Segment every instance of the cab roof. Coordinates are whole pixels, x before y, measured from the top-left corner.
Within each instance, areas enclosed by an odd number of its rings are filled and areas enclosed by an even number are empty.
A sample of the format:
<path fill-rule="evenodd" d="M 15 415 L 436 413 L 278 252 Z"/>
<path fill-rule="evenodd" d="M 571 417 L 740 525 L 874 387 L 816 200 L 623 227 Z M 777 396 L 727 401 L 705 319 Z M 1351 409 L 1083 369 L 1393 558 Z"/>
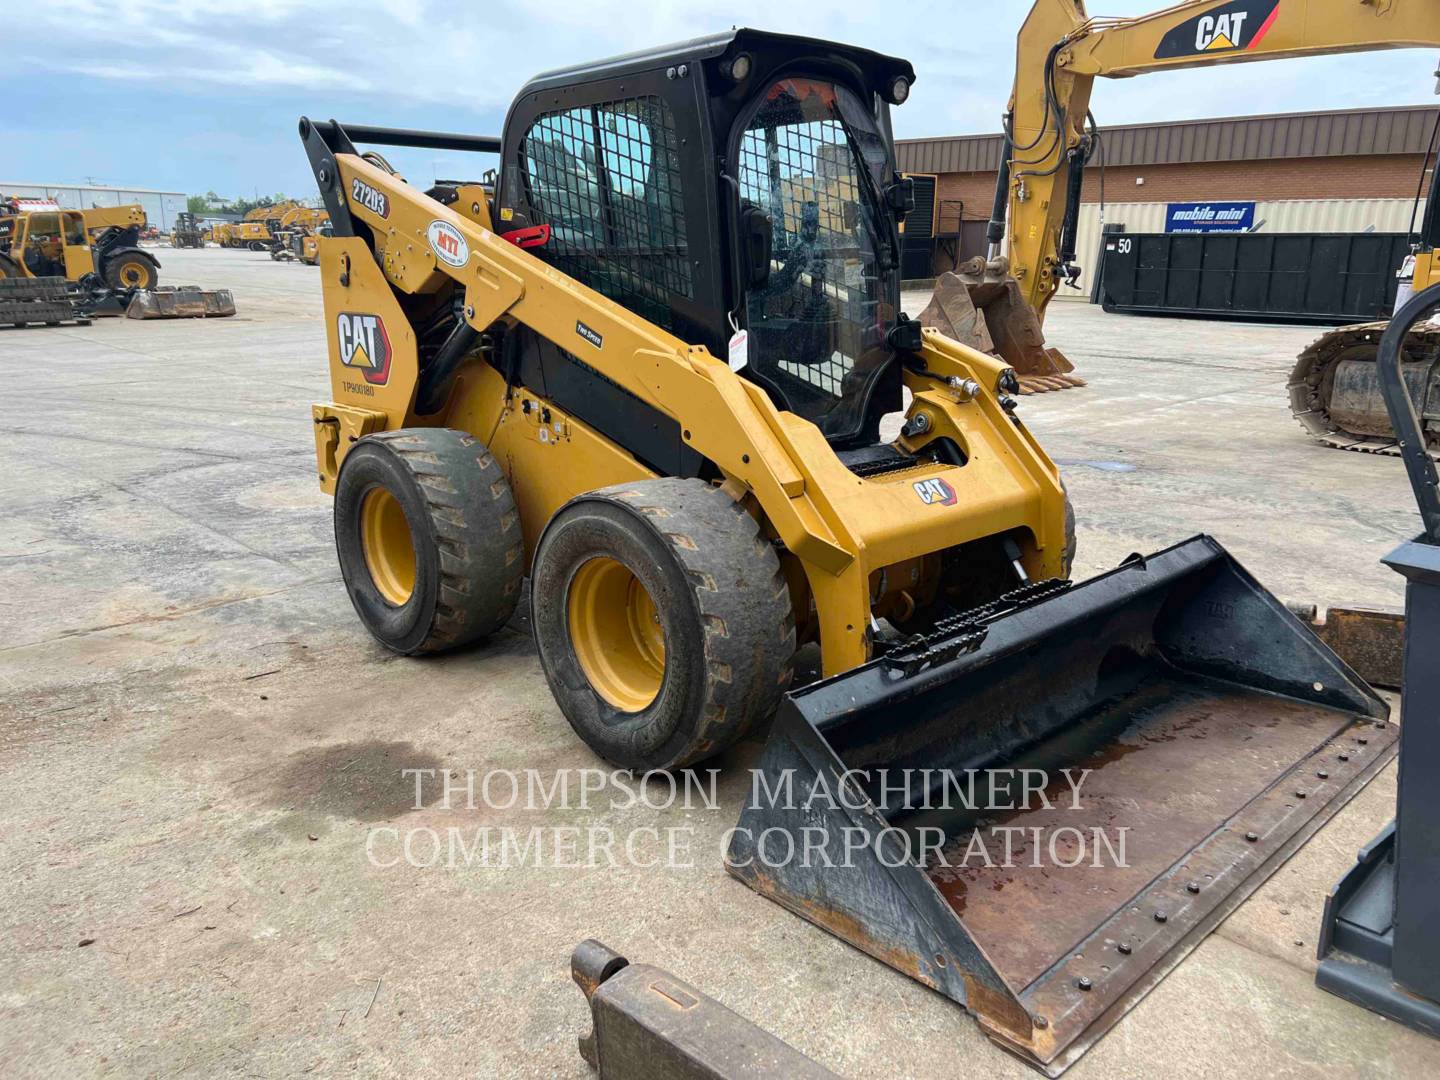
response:
<path fill-rule="evenodd" d="M 720 33 L 541 73 L 525 84 L 517 96 L 598 80 L 618 77 L 668 66 L 714 59 L 727 54 L 753 51 L 788 52 L 798 55 L 828 57 L 844 61 L 860 70 L 872 85 L 880 88 L 901 75 L 913 83 L 915 76 L 912 65 L 908 61 L 862 48 L 804 36 L 783 34 L 745 28 L 733 28 Z"/>

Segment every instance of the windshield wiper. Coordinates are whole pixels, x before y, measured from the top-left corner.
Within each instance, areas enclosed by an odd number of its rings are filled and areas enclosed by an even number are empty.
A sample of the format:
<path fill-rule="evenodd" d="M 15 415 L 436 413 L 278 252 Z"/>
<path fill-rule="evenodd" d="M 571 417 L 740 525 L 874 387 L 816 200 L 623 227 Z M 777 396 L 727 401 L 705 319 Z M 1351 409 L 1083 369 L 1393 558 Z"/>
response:
<path fill-rule="evenodd" d="M 882 270 L 894 270 L 899 267 L 898 248 L 898 226 L 890 215 L 885 213 L 884 197 L 870 170 L 866 157 L 847 124 L 842 121 L 842 128 L 861 177 L 861 185 L 867 196 L 875 223 L 884 220 L 891 225 L 882 239 L 878 229 L 871 229 L 880 250 Z"/>

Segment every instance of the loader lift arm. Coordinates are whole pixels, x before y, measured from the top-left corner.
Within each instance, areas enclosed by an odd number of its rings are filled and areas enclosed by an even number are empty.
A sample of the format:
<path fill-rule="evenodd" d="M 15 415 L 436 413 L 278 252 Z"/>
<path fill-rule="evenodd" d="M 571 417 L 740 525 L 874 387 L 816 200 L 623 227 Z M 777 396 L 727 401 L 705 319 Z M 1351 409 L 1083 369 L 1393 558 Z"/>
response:
<path fill-rule="evenodd" d="M 1079 175 L 1093 147 L 1092 136 L 1084 130 L 1094 78 L 1123 78 L 1172 69 L 1374 50 L 1440 46 L 1440 7 L 1418 0 L 1191 0 L 1160 11 L 1128 19 L 1089 18 L 1082 0 L 1037 0 L 1018 35 L 1015 84 L 1007 113 L 1006 159 L 1000 172 L 996 206 L 1009 208 L 1009 264 L 1026 300 L 1040 317 L 1064 279 L 1078 272 L 1073 267 L 1075 227 L 1080 203 Z M 993 258 L 1005 224 L 992 220 L 990 236 Z"/>

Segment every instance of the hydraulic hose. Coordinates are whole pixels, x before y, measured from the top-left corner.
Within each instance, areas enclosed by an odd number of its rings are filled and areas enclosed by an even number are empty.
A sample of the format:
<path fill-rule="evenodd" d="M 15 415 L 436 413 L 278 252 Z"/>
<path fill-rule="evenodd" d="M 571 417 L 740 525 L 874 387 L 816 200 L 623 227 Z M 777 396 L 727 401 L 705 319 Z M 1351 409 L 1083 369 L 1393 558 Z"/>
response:
<path fill-rule="evenodd" d="M 1007 133 L 1003 140 L 992 209 L 986 235 L 989 250 L 987 257 L 992 260 L 999 255 L 999 247 L 1005 237 L 1009 189 L 1010 167 L 1013 145 L 1008 133 L 1007 123 Z"/>
<path fill-rule="evenodd" d="M 419 415 L 429 415 L 435 413 L 445 404 L 450 378 L 463 359 L 472 351 L 480 336 L 479 332 L 461 317 L 421 374 L 417 392 L 415 410 Z"/>

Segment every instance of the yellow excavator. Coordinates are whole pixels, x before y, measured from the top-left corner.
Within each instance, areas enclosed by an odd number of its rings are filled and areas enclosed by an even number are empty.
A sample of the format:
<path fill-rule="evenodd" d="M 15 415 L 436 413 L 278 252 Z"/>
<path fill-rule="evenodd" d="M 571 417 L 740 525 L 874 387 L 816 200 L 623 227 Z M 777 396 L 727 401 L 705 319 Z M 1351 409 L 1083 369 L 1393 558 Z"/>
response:
<path fill-rule="evenodd" d="M 900 227 L 914 194 L 896 168 L 889 112 L 909 98 L 915 72 L 907 61 L 832 42 L 735 28 L 713 36 L 539 75 L 519 90 L 498 138 L 303 120 L 299 131 L 334 233 L 318 240 L 332 396 L 312 407 L 319 486 L 332 495 L 339 569 L 360 622 L 387 649 L 409 656 L 474 645 L 505 626 L 527 588 L 540 665 L 562 714 L 600 759 L 637 772 L 688 767 L 769 726 L 753 796 L 734 831 L 726 866 L 744 884 L 970 1009 L 996 1041 L 1052 1073 L 1074 1060 L 1391 758 L 1396 738 L 1384 702 L 1216 542 L 1202 535 L 1072 584 L 1073 524 L 1058 471 L 1021 419 L 1014 367 L 904 316 L 899 307 Z M 409 185 L 372 146 L 405 146 L 500 155 L 497 181 Z M 999 820 L 1030 838 L 1018 862 L 967 860 Z M 1117 830 L 1125 857 L 1094 866 L 1056 838 Z M 1068 769 L 1087 785 L 1080 801 L 1033 798 Z M 818 650 L 819 681 L 793 686 L 799 649 Z M 1045 135 L 1017 110 L 1016 145 Z M 881 440 L 881 418 L 903 412 L 899 438 Z"/>
<path fill-rule="evenodd" d="M 304 209 L 297 201 L 289 200 L 275 205 L 256 207 L 249 211 L 241 221 L 228 223 L 216 223 L 213 236 L 216 243 L 223 247 L 247 249 L 253 251 L 266 251 L 271 249 L 281 222 L 288 213 Z"/>
<path fill-rule="evenodd" d="M 1080 273 L 1075 250 L 1084 166 L 1098 150 L 1101 137 L 1088 107 L 1095 78 L 1121 78 L 1181 68 L 1394 48 L 1440 46 L 1440 6 L 1425 0 L 1189 0 L 1158 12 L 1130 18 L 1089 17 L 1081 0 L 1036 0 L 1017 39 L 1015 83 L 1005 118 L 1005 141 L 987 239 L 990 252 L 941 277 L 921 321 L 975 347 L 1002 356 L 1017 371 L 1023 391 L 1040 392 L 1081 384 L 1063 353 L 1044 344 L 1043 313 L 1063 282 L 1075 282 Z M 1381 327 L 1329 335 L 1305 354 L 1291 382 L 1296 412 L 1323 424 L 1338 366 L 1342 387 L 1360 397 L 1343 418 L 1360 413 L 1389 429 L 1373 363 Z M 1421 330 L 1413 343 L 1434 371 L 1440 340 Z M 1440 407 L 1439 389 L 1430 396 L 1432 414 Z"/>

